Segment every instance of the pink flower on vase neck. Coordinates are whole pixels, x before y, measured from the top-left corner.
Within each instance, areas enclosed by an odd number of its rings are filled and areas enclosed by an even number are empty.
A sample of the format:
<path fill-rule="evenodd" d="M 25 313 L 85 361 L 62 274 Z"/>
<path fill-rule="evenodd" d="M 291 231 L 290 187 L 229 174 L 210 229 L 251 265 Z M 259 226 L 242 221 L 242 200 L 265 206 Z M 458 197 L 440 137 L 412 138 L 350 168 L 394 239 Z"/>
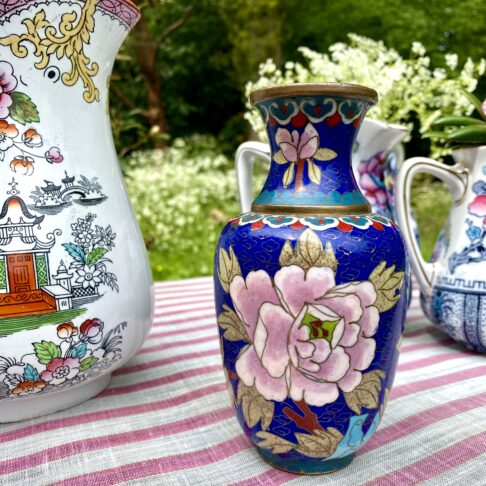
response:
<path fill-rule="evenodd" d="M 246 278 L 237 275 L 230 285 L 230 292 L 236 312 L 245 324 L 252 343 L 243 349 L 236 362 L 236 372 L 245 385 L 254 386 L 268 400 L 283 401 L 289 397 L 296 401 L 305 400 L 309 405 L 318 406 L 333 402 L 338 398 L 339 390 L 350 393 L 362 380 L 362 371 L 367 369 L 374 358 L 376 343 L 372 336 L 376 333 L 379 321 L 379 311 L 374 305 L 377 295 L 372 282 L 355 282 L 336 286 L 333 270 L 326 267 L 313 267 L 306 271 L 296 265 L 280 268 L 273 281 L 264 270 L 250 272 Z"/>
<path fill-rule="evenodd" d="M 12 104 L 12 99 L 11 94 L 17 86 L 17 80 L 13 73 L 13 68 L 11 64 L 5 61 L 0 61 L 0 119 L 6 119 L 9 115 L 9 109 Z"/>
<path fill-rule="evenodd" d="M 296 130 L 290 131 L 283 128 L 279 128 L 276 133 L 276 141 L 280 148 L 285 159 L 289 162 L 297 163 L 300 160 L 304 160 L 313 157 L 319 148 L 319 136 L 317 131 L 312 124 L 308 123 L 306 126 L 303 133 L 301 134 Z"/>

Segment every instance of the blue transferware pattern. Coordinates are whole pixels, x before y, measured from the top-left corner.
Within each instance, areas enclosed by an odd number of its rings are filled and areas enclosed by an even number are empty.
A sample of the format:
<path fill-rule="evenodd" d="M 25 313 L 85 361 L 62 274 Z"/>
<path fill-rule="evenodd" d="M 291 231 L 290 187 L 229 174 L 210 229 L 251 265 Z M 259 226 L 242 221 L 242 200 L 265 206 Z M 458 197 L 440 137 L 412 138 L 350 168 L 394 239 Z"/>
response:
<path fill-rule="evenodd" d="M 276 467 L 294 472 L 312 474 L 330 472 L 344 467 L 370 438 L 380 421 L 394 377 L 407 305 L 408 273 L 404 245 L 400 232 L 394 222 L 382 216 L 366 213 L 367 202 L 358 188 L 351 169 L 351 150 L 358 128 L 371 102 L 366 97 L 328 95 L 325 89 L 321 95 L 272 98 L 257 104 L 265 119 L 272 148 L 272 163 L 264 189 L 254 202 L 254 211 L 232 219 L 222 231 L 215 259 L 215 297 L 224 367 L 237 417 L 243 429 L 264 459 Z M 310 214 L 301 213 L 310 207 Z"/>

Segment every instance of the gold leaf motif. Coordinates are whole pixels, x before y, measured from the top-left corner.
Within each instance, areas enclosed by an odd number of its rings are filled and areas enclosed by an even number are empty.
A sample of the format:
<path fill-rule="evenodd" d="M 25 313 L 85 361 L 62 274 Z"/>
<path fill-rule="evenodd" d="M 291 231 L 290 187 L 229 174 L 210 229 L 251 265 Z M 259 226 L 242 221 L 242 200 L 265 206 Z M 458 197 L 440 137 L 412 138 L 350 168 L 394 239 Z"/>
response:
<path fill-rule="evenodd" d="M 258 443 L 258 447 L 271 449 L 272 452 L 276 454 L 289 452 L 295 448 L 295 444 L 268 432 L 263 432 L 261 431 L 256 433 L 256 436 L 263 440 Z"/>
<path fill-rule="evenodd" d="M 328 457 L 334 453 L 339 443 L 343 439 L 343 435 L 336 429 L 332 427 L 328 427 L 325 431 L 321 430 L 314 430 L 313 435 L 297 433 L 295 435 L 299 444 L 295 448 L 295 450 L 309 457 L 320 458 L 324 458 Z"/>
<path fill-rule="evenodd" d="M 272 421 L 274 414 L 274 402 L 266 400 L 261 396 L 254 386 L 248 387 L 241 381 L 239 381 L 237 391 L 238 403 L 240 403 L 241 401 L 243 414 L 246 424 L 251 428 L 261 422 L 261 428 L 263 431 L 268 429 Z"/>
<path fill-rule="evenodd" d="M 89 103 L 99 100 L 99 91 L 95 85 L 93 79 L 97 74 L 99 70 L 98 64 L 90 61 L 84 52 L 84 44 L 89 44 L 91 34 L 94 30 L 94 15 L 96 8 L 97 0 L 86 0 L 79 14 L 74 11 L 63 14 L 57 29 L 46 20 L 46 11 L 42 10 L 35 15 L 33 20 L 25 19 L 22 23 L 26 29 L 26 33 L 20 35 L 14 34 L 0 39 L 0 45 L 7 46 L 16 57 L 25 58 L 29 52 L 25 44 L 29 43 L 33 45 L 35 49 L 32 54 L 39 59 L 34 66 L 40 70 L 46 68 L 49 64 L 53 55 L 60 60 L 65 57 L 69 60 L 71 67 L 70 71 L 62 74 L 61 80 L 67 86 L 73 86 L 81 79 L 85 90 L 83 94 L 84 100 Z"/>
<path fill-rule="evenodd" d="M 276 163 L 281 165 L 284 164 L 289 163 L 289 162 L 285 157 L 283 154 L 282 150 L 279 150 L 274 156 L 273 158 Z"/>
<path fill-rule="evenodd" d="M 374 285 L 377 295 L 377 299 L 374 305 L 381 312 L 387 311 L 396 305 L 400 297 L 400 292 L 399 292 L 403 285 L 405 276 L 405 271 L 395 272 L 395 265 L 386 268 L 386 262 L 382 261 L 373 271 L 370 275 L 369 279 Z"/>
<path fill-rule="evenodd" d="M 313 161 L 309 159 L 308 164 L 308 171 L 309 179 L 316 184 L 320 184 L 321 178 L 321 170 Z"/>
<path fill-rule="evenodd" d="M 233 341 L 238 341 L 242 340 L 248 343 L 252 342 L 248 335 L 247 330 L 244 324 L 236 313 L 230 308 L 226 305 L 223 305 L 224 312 L 218 316 L 218 324 L 224 331 L 223 335 L 226 340 Z"/>
<path fill-rule="evenodd" d="M 314 154 L 313 158 L 318 160 L 321 161 L 328 161 L 332 160 L 337 157 L 337 153 L 334 151 L 330 149 L 326 148 L 321 148 L 317 150 L 318 151 Z"/>
<path fill-rule="evenodd" d="M 229 293 L 230 285 L 234 277 L 242 275 L 240 266 L 237 259 L 232 247 L 230 247 L 229 254 L 222 248 L 219 251 L 219 263 L 218 276 L 221 284 L 225 292 Z"/>
<path fill-rule="evenodd" d="M 385 373 L 381 370 L 373 370 L 363 375 L 361 383 L 352 391 L 344 394 L 344 396 L 346 403 L 351 410 L 360 416 L 362 407 L 369 408 L 377 408 L 379 403 L 379 394 L 382 387 L 381 380 L 385 377 Z"/>
<path fill-rule="evenodd" d="M 332 455 L 336 450 L 339 443 L 344 437 L 336 428 L 330 427 L 325 430 L 314 430 L 312 434 L 295 433 L 298 443 L 296 444 L 279 437 L 277 435 L 267 432 L 257 432 L 256 436 L 263 440 L 257 444 L 260 447 L 271 449 L 273 453 L 285 453 L 294 450 L 308 457 L 319 458 L 326 458 Z"/>
<path fill-rule="evenodd" d="M 286 170 L 283 177 L 283 183 L 284 187 L 287 187 L 294 180 L 295 174 L 295 164 L 291 163 L 287 169 Z"/>
<path fill-rule="evenodd" d="M 316 233 L 311 229 L 307 229 L 300 237 L 294 250 L 290 242 L 286 240 L 279 257 L 279 264 L 282 266 L 297 265 L 306 270 L 312 267 L 329 267 L 335 272 L 337 268 L 337 261 L 331 243 L 327 242 L 324 250 L 320 240 Z"/>

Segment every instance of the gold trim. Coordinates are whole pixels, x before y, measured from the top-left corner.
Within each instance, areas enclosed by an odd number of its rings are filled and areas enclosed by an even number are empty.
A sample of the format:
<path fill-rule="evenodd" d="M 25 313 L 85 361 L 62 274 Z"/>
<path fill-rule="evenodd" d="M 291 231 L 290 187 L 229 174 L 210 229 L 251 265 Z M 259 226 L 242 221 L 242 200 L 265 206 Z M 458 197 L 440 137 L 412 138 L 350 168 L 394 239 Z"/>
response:
<path fill-rule="evenodd" d="M 355 97 L 364 99 L 376 104 L 378 100 L 378 95 L 376 91 L 370 88 L 356 84 L 336 83 L 294 83 L 296 84 L 277 85 L 261 88 L 254 91 L 250 94 L 250 103 L 255 104 L 270 99 L 284 97 L 321 95 Z"/>
<path fill-rule="evenodd" d="M 252 204 L 251 209 L 252 212 L 259 213 L 279 215 L 293 215 L 298 216 L 303 215 L 310 216 L 333 215 L 344 215 L 367 214 L 371 214 L 371 206 L 367 204 L 339 205 L 335 206 L 297 206 L 275 205 Z"/>

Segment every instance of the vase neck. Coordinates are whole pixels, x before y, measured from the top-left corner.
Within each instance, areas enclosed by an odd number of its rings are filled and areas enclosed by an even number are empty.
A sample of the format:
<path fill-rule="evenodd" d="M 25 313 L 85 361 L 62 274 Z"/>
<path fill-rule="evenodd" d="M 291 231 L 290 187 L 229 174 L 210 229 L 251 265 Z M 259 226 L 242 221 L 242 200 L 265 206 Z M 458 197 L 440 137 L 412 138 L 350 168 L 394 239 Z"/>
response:
<path fill-rule="evenodd" d="M 301 214 L 354 214 L 370 212 L 370 205 L 360 191 L 352 172 L 351 157 L 352 149 L 358 130 L 367 111 L 372 103 L 368 100 L 347 96 L 320 96 L 312 95 L 269 99 L 256 104 L 265 122 L 272 155 L 272 159 L 268 177 L 262 190 L 253 203 L 252 208 L 255 212 Z"/>

